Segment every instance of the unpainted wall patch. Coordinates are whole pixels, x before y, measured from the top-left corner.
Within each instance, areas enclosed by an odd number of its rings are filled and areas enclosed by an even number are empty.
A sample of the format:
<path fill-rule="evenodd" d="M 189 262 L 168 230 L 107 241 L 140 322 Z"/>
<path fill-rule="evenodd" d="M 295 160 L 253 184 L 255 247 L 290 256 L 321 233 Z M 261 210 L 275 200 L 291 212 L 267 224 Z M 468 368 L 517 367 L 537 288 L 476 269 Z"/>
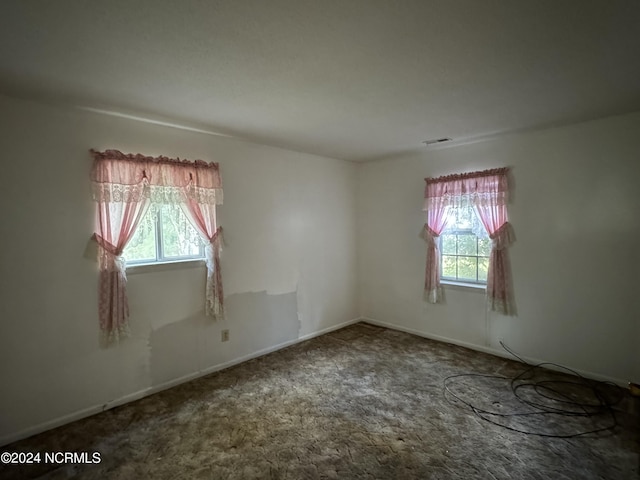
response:
<path fill-rule="evenodd" d="M 274 295 L 270 295 L 265 291 L 240 293 L 231 295 L 225 299 L 227 323 L 235 342 L 241 341 L 238 335 L 244 335 L 250 338 L 251 349 L 255 351 L 277 345 L 298 338 L 301 326 L 298 316 L 297 293 L 293 292 Z"/>
<path fill-rule="evenodd" d="M 198 353 L 198 339 L 207 325 L 207 320 L 201 314 L 182 320 L 167 324 L 151 332 L 150 341 L 150 365 L 152 386 L 155 386 L 196 372 L 200 369 Z"/>
<path fill-rule="evenodd" d="M 152 385 L 155 386 L 193 374 L 213 366 L 299 338 L 301 325 L 298 314 L 297 292 L 270 295 L 265 291 L 233 294 L 225 298 L 225 307 L 226 313 L 224 323 L 218 322 L 201 314 L 168 324 L 152 331 L 149 339 L 150 355 L 150 372 Z M 231 341 L 221 343 L 221 329 L 228 330 Z M 224 350 L 222 345 L 232 347 Z"/>

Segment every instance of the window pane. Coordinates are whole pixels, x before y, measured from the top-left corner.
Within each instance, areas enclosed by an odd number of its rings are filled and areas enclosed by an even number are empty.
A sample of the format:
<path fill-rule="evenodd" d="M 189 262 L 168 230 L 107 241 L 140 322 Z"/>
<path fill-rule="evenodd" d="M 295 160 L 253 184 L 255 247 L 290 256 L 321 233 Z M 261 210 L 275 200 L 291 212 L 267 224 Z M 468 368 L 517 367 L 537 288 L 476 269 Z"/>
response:
<path fill-rule="evenodd" d="M 456 257 L 443 255 L 442 258 L 442 277 L 456 278 Z"/>
<path fill-rule="evenodd" d="M 477 255 L 476 239 L 475 235 L 457 235 L 458 245 L 458 255 Z"/>
<path fill-rule="evenodd" d="M 162 241 L 164 258 L 173 258 L 187 256 L 196 256 L 200 254 L 202 242 L 199 236 L 178 205 L 162 205 L 160 209 L 160 224 L 162 231 Z"/>
<path fill-rule="evenodd" d="M 123 255 L 128 262 L 132 262 L 152 260 L 156 260 L 156 251 L 155 214 L 150 208 L 141 220 L 133 236 L 123 251 Z"/>
<path fill-rule="evenodd" d="M 481 281 L 486 282 L 487 280 L 487 276 L 489 260 L 488 258 L 478 258 L 478 280 Z"/>
<path fill-rule="evenodd" d="M 452 235 L 444 234 L 442 237 L 442 253 L 447 254 L 456 255 L 456 236 Z"/>
<path fill-rule="evenodd" d="M 440 245 L 442 264 L 442 277 L 448 280 L 458 280 L 463 282 L 486 283 L 488 257 L 490 253 L 492 242 L 487 236 L 475 210 L 472 206 L 464 207 L 450 207 L 448 211 L 449 221 L 441 236 Z"/>
<path fill-rule="evenodd" d="M 462 256 L 458 258 L 458 278 L 463 279 L 476 281 L 476 277 L 477 257 L 470 257 Z"/>
<path fill-rule="evenodd" d="M 463 207 L 457 208 L 457 223 L 456 228 L 461 229 L 470 229 L 472 226 L 473 217 L 475 214 L 472 207 Z"/>
<path fill-rule="evenodd" d="M 479 238 L 478 243 L 478 255 L 485 256 L 489 257 L 488 256 L 490 255 L 491 247 L 491 239 L 487 238 Z"/>

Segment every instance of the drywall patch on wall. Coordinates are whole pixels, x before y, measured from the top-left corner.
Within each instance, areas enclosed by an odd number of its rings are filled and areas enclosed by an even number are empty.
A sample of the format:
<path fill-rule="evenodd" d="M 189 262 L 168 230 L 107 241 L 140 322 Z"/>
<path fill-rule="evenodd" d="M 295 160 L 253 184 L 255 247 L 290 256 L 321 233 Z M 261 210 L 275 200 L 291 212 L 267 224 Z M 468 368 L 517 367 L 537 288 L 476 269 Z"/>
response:
<path fill-rule="evenodd" d="M 152 330 L 156 330 L 187 318 L 193 318 L 204 315 L 206 279 L 206 270 L 203 263 L 195 268 L 175 268 L 171 270 L 164 270 L 155 268 L 145 273 L 136 273 L 128 276 L 127 291 L 129 299 L 130 315 L 130 324 L 140 330 L 145 329 L 147 333 Z"/>
<path fill-rule="evenodd" d="M 150 338 L 150 363 L 151 385 L 159 385 L 180 378 L 198 371 L 202 368 L 199 339 L 213 334 L 213 325 L 206 325 L 201 315 L 196 315 L 177 322 L 170 323 L 151 331 Z"/>
<path fill-rule="evenodd" d="M 244 347 L 243 354 L 262 349 L 272 345 L 276 345 L 299 338 L 300 334 L 301 323 L 298 317 L 297 291 L 274 295 L 270 295 L 265 291 L 260 292 L 249 292 L 235 294 L 225 298 L 226 316 L 231 335 L 230 342 L 241 341 L 244 335 L 251 342 Z"/>
<path fill-rule="evenodd" d="M 160 385 L 188 378 L 214 365 L 219 365 L 230 359 L 242 357 L 274 345 L 278 345 L 298 339 L 300 335 L 301 323 L 298 317 L 297 293 L 293 292 L 270 296 L 265 290 L 261 292 L 248 292 L 231 295 L 225 298 L 226 319 L 218 321 L 199 313 L 178 321 L 167 324 L 151 331 L 149 339 L 150 351 L 150 372 L 152 385 Z M 223 329 L 229 331 L 229 340 L 223 343 L 221 333 Z"/>

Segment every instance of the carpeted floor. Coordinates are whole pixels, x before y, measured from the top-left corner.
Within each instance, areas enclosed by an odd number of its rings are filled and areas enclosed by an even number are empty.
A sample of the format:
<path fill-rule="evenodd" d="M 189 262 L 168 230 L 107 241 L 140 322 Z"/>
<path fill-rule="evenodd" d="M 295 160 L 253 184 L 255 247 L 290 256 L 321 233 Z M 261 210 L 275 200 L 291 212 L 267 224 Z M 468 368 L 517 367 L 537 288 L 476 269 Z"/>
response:
<path fill-rule="evenodd" d="M 0 479 L 40 478 L 45 479 L 85 478 L 92 479 L 307 479 L 324 478 L 351 479 L 639 479 L 639 399 L 618 388 L 599 386 L 599 401 L 622 399 L 609 411 L 590 416 L 541 414 L 517 416 L 501 416 L 510 412 L 541 412 L 514 399 L 509 380 L 480 376 L 451 377 L 447 381 L 449 393 L 443 392 L 443 382 L 450 376 L 471 373 L 512 377 L 523 371 L 523 364 L 395 331 L 359 323 L 103 413 L 1 448 L 0 451 L 45 452 L 61 451 L 100 452 L 100 464 L 0 466 Z M 584 405 L 577 412 L 592 411 L 590 391 L 576 384 L 539 383 L 546 411 L 559 405 L 575 410 L 578 400 Z M 479 415 L 515 430 L 562 436 L 609 427 L 613 420 L 619 424 L 614 429 L 572 438 L 557 438 L 520 433 L 481 419 Z M 576 379 L 542 372 L 539 381 Z M 525 385 L 518 392 L 524 399 L 536 399 Z M 562 385 L 568 386 L 561 397 L 559 391 Z M 477 415 L 466 403 L 476 406 Z"/>

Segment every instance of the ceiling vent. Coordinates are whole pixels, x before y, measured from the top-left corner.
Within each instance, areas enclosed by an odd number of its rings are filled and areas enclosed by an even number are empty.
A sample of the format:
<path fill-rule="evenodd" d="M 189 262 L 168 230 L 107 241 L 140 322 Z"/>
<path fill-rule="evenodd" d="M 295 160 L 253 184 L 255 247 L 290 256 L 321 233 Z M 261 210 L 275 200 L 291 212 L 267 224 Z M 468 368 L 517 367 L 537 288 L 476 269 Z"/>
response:
<path fill-rule="evenodd" d="M 430 146 L 437 145 L 448 142 L 450 142 L 453 140 L 450 138 L 438 138 L 440 139 L 435 139 L 423 141 L 423 142 L 426 146 Z"/>

